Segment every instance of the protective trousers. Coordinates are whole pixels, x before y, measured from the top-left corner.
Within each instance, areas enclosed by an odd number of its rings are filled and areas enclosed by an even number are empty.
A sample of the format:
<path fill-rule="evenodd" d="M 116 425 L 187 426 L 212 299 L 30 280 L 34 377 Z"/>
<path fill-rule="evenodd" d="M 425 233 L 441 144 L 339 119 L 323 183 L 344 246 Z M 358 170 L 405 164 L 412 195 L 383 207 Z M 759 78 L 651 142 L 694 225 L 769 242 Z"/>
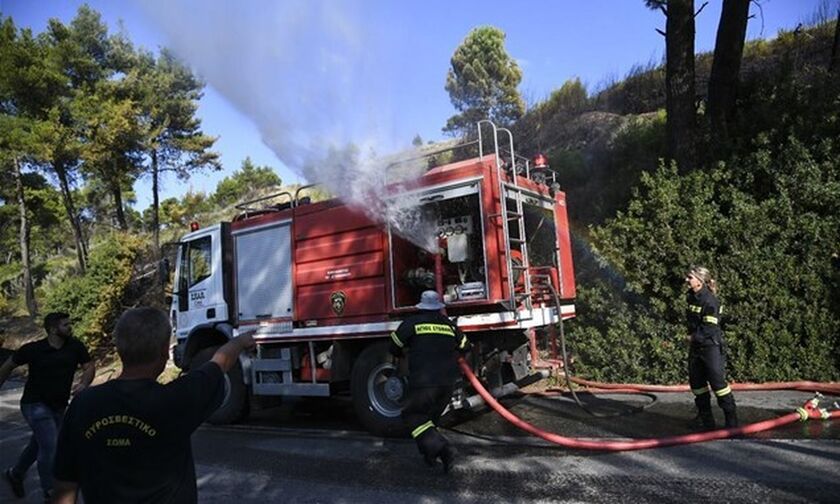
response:
<path fill-rule="evenodd" d="M 698 411 L 698 415 L 704 427 L 709 428 L 715 428 L 710 402 L 711 396 L 709 385 L 717 398 L 718 404 L 724 413 L 726 428 L 738 426 L 735 400 L 731 390 L 725 379 L 726 361 L 722 345 L 714 345 L 712 346 L 691 346 L 689 353 L 689 381 L 692 392 L 695 396 L 695 401 Z"/>
<path fill-rule="evenodd" d="M 443 458 L 446 469 L 449 463 L 444 459 L 449 457 L 451 453 L 448 440 L 437 430 L 436 425 L 452 394 L 452 386 L 433 386 L 427 387 L 409 388 L 407 402 L 402 414 L 403 421 L 409 430 L 427 464 L 433 465 L 438 457 Z"/>

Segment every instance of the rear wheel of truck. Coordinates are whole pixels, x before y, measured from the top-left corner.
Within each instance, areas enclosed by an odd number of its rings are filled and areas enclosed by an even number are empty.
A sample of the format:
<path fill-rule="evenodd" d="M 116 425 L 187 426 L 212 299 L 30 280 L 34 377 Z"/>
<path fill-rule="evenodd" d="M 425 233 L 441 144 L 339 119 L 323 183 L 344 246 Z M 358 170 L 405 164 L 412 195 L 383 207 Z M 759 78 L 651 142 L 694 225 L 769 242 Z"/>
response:
<path fill-rule="evenodd" d="M 406 435 L 407 431 L 400 417 L 406 392 L 406 383 L 398 374 L 398 367 L 389 351 L 389 341 L 382 341 L 371 345 L 364 349 L 354 363 L 351 378 L 351 390 L 354 409 L 358 418 L 366 429 L 373 434 L 390 437 L 401 437 Z"/>
<path fill-rule="evenodd" d="M 248 410 L 248 398 L 247 388 L 243 379 L 243 374 L 240 362 L 238 360 L 235 364 L 224 376 L 224 397 L 220 406 L 207 420 L 210 424 L 218 425 L 234 423 L 244 418 Z M 192 359 L 191 368 L 197 367 L 209 361 L 219 347 L 209 347 L 198 352 Z"/>

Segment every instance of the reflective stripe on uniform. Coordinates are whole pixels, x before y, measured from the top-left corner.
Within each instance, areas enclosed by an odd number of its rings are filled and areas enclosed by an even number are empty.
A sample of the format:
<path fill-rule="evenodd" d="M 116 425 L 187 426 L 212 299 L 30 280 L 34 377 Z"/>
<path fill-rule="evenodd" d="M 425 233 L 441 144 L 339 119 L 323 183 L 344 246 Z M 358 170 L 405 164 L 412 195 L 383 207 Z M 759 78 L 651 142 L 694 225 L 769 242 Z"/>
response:
<path fill-rule="evenodd" d="M 696 313 L 701 313 L 702 309 L 702 306 L 698 305 L 689 305 L 688 307 L 689 311 Z"/>
<path fill-rule="evenodd" d="M 464 335 L 462 338 L 460 343 L 458 347 L 460 349 L 462 349 L 466 348 L 468 344 L 468 340 L 466 336 Z"/>
<path fill-rule="evenodd" d="M 692 389 L 691 391 L 693 394 L 698 396 L 703 394 L 708 393 L 708 387 L 704 387 L 702 388 Z"/>
<path fill-rule="evenodd" d="M 432 421 L 427 421 L 414 429 L 411 433 L 412 438 L 416 438 L 420 436 L 424 432 L 429 429 L 435 427 Z"/>
<path fill-rule="evenodd" d="M 718 318 L 713 316 L 708 316 L 708 315 L 703 317 L 703 322 L 717 325 L 718 323 Z"/>
<path fill-rule="evenodd" d="M 450 326 L 445 324 L 421 323 L 423 324 L 415 324 L 415 334 L 419 335 L 424 334 L 436 334 L 455 337 L 454 329 Z"/>
<path fill-rule="evenodd" d="M 714 392 L 717 397 L 722 397 L 731 393 L 732 392 L 731 387 L 727 385 L 727 386 L 719 390 L 715 390 Z"/>
<path fill-rule="evenodd" d="M 392 340 L 398 347 L 402 348 L 405 346 L 404 345 L 399 338 L 396 333 L 397 332 L 391 332 L 390 336 Z"/>

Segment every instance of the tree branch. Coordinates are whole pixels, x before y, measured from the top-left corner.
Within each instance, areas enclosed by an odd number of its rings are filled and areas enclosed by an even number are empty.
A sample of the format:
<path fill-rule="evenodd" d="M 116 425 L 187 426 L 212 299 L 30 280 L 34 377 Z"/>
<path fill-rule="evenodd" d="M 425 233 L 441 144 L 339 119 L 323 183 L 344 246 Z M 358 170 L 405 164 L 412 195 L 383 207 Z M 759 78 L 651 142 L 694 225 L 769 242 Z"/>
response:
<path fill-rule="evenodd" d="M 704 2 L 694 15 L 694 17 L 697 17 L 708 4 L 708 0 L 707 2 Z"/>
<path fill-rule="evenodd" d="M 751 0 L 751 3 L 756 5 L 758 8 L 760 14 L 761 20 L 761 28 L 760 32 L 759 37 L 763 37 L 764 27 L 764 19 L 763 8 L 760 1 L 758 0 Z M 755 16 L 756 15 L 752 15 L 748 17 L 751 18 Z"/>
<path fill-rule="evenodd" d="M 666 37 L 667 36 L 665 31 L 659 29 L 655 29 L 655 31 L 664 37 Z"/>

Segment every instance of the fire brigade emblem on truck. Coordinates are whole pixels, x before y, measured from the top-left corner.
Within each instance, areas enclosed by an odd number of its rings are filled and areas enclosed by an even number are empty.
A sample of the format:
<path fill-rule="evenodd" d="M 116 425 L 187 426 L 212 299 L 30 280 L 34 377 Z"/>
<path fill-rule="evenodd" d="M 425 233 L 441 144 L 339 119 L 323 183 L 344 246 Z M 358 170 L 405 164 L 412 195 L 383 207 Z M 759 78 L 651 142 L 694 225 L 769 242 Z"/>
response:
<path fill-rule="evenodd" d="M 336 291 L 331 294 L 330 299 L 331 305 L 334 312 L 339 316 L 343 314 L 345 308 L 346 302 L 346 294 L 342 291 Z"/>

